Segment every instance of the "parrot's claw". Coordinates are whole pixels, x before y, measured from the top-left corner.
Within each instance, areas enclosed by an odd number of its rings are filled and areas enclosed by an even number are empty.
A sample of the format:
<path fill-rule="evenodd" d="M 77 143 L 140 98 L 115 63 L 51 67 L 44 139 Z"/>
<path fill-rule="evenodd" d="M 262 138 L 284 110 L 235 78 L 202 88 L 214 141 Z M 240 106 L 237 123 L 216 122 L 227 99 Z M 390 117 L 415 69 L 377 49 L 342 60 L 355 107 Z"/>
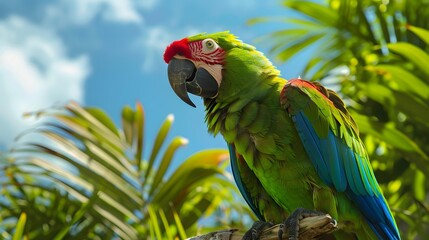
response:
<path fill-rule="evenodd" d="M 288 232 L 288 240 L 298 240 L 299 234 L 299 221 L 307 217 L 326 215 L 325 213 L 313 210 L 306 209 L 302 208 L 297 208 L 284 222 L 282 225 L 281 223 L 279 227 L 278 236 L 279 240 L 283 240 L 283 234 L 284 232 Z"/>
<path fill-rule="evenodd" d="M 258 240 L 262 232 L 266 229 L 273 226 L 274 224 L 268 222 L 260 221 L 255 221 L 251 228 L 245 233 L 242 239 L 243 240 Z"/>

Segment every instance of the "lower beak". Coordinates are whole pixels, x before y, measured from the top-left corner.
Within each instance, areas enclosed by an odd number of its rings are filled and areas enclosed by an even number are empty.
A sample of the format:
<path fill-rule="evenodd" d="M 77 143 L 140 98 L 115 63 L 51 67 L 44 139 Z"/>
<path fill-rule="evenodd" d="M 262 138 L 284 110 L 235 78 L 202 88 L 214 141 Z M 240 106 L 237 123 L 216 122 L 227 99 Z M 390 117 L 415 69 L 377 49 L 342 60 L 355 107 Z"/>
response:
<path fill-rule="evenodd" d="M 216 96 L 218 92 L 218 83 L 214 78 L 206 69 L 202 68 L 197 69 L 193 63 L 189 60 L 183 59 L 172 58 L 169 63 L 168 68 L 168 76 L 170 84 L 177 96 L 179 96 L 183 101 L 192 106 L 196 107 L 194 103 L 189 99 L 188 92 L 201 97 L 206 98 L 212 98 Z"/>

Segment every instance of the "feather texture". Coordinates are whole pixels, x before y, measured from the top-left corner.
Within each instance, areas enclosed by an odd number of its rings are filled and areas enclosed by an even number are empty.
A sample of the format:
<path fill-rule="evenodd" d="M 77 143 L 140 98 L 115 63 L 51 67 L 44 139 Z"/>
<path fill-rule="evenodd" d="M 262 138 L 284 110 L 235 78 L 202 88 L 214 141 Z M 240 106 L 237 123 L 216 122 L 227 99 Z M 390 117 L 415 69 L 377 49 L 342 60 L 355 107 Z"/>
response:
<path fill-rule="evenodd" d="M 265 218 L 263 217 L 253 201 L 249 192 L 246 187 L 243 183 L 242 178 L 242 174 L 240 174 L 238 163 L 239 156 L 237 156 L 234 146 L 232 144 L 228 144 L 228 146 L 230 154 L 231 168 L 233 175 L 234 179 L 239 190 L 246 202 L 250 207 L 257 217 L 261 220 L 265 220 Z"/>
<path fill-rule="evenodd" d="M 209 38 L 215 41 L 225 53 L 220 61 L 223 66 L 215 74 L 222 77 L 216 97 L 204 99 L 208 131 L 214 135 L 221 134 L 227 142 L 230 151 L 232 171 L 239 190 L 250 207 L 260 220 L 280 223 L 298 207 L 319 210 L 330 214 L 338 220 L 340 229 L 333 234 L 339 239 L 400 239 L 397 227 L 372 171 L 366 151 L 359 137 L 358 129 L 340 97 L 334 92 L 317 83 L 312 83 L 299 79 L 288 81 L 280 77 L 280 73 L 263 54 L 250 45 L 244 43 L 228 32 L 209 34 L 198 34 L 172 44 L 166 50 L 166 61 L 177 53 L 183 58 L 194 56 L 191 45 Z M 209 56 L 202 56 L 208 61 L 195 63 L 196 67 L 213 63 Z"/>
<path fill-rule="evenodd" d="M 310 83 L 299 79 L 292 80 L 285 86 L 281 99 L 283 105 L 291 115 L 301 140 L 310 159 L 316 168 L 317 172 L 324 182 L 330 186 L 334 187 L 336 191 L 345 192 L 361 211 L 371 227 L 380 239 L 400 239 L 398 230 L 394 219 L 382 194 L 372 170 L 362 143 L 357 134 L 357 129 L 349 114 L 345 108 L 337 108 L 338 105 L 343 106 L 336 95 L 332 97 L 338 104 L 333 103 L 327 91 L 320 91 L 321 86 Z"/>

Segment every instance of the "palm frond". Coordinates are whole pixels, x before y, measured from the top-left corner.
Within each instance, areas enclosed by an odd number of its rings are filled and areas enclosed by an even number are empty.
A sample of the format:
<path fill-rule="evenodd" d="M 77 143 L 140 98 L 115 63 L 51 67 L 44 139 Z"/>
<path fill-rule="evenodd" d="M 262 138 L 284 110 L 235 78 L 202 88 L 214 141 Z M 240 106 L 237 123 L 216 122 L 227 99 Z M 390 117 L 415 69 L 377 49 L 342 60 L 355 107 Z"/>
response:
<path fill-rule="evenodd" d="M 117 128 L 112 120 L 100 109 L 80 107 L 75 101 L 61 108 L 43 110 L 33 114 L 47 119 L 38 126 L 20 136 L 19 142 L 2 165 L 8 179 L 3 179 L 2 183 L 7 186 L 8 192 L 4 206 L 13 209 L 26 209 L 27 223 L 20 223 L 24 226 L 23 234 L 36 238 L 61 239 L 65 237 L 73 239 L 97 235 L 100 239 L 114 238 L 129 239 L 138 239 L 150 237 L 173 239 L 177 237 L 183 237 L 195 231 L 198 221 L 207 212 L 226 203 L 211 191 L 216 188 L 226 197 L 236 190 L 233 184 L 222 186 L 228 178 L 222 163 L 228 159 L 227 150 L 207 150 L 197 153 L 184 161 L 172 174 L 167 175 L 177 150 L 189 143 L 185 138 L 175 137 L 167 144 L 168 135 L 174 119 L 172 115 L 168 116 L 159 130 L 147 159 L 143 158 L 144 130 L 145 117 L 142 105 L 137 103 L 135 110 L 127 106 L 122 111 L 122 128 Z M 35 224 L 39 214 L 46 217 L 47 208 L 57 222 L 44 230 Z M 6 235 L 15 231 L 13 226 L 21 212 L 17 210 L 4 212 L 0 215 L 4 219 L 12 219 L 12 225 L 4 226 Z M 32 209 L 39 206 L 37 201 L 45 201 L 45 210 L 39 209 L 37 213 Z M 27 136 L 32 134 L 40 137 L 35 140 L 29 141 Z M 195 206 L 190 210 L 188 202 L 192 202 Z M 20 206 L 20 198 L 26 201 Z M 38 224 L 43 224 L 48 220 L 42 220 Z M 55 206 L 57 211 L 52 211 Z"/>

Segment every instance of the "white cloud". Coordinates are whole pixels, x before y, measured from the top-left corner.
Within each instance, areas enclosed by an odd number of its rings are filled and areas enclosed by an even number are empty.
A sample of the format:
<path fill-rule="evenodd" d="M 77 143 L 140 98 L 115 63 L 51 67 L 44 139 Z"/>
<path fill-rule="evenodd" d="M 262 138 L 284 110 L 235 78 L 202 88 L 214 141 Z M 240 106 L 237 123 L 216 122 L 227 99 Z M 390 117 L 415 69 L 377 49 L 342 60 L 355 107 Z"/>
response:
<path fill-rule="evenodd" d="M 171 41 L 172 35 L 163 28 L 161 27 L 153 27 L 148 29 L 139 40 L 139 44 L 144 52 L 145 52 L 142 67 L 144 71 L 149 72 L 154 66 L 156 62 L 162 61 L 162 55 L 165 48 Z"/>
<path fill-rule="evenodd" d="M 89 23 L 99 16 L 104 20 L 112 22 L 141 24 L 144 21 L 138 10 L 141 9 L 149 9 L 155 6 L 157 0 L 78 0 L 62 0 L 50 5 L 46 9 L 46 20 L 48 24 L 58 25 L 59 24 L 70 24 L 83 25 Z"/>
<path fill-rule="evenodd" d="M 89 75 L 89 62 L 86 54 L 73 58 L 67 56 L 65 47 L 58 35 L 51 31 L 29 22 L 21 17 L 12 16 L 0 22 L 0 67 L 0 94 L 1 98 L 0 105 L 0 123 L 1 129 L 0 144 L 9 145 L 17 134 L 32 123 L 23 119 L 22 114 L 25 112 L 39 110 L 53 105 L 57 103 L 64 103 L 72 99 L 83 103 L 84 80 Z"/>
<path fill-rule="evenodd" d="M 114 21 L 120 21 L 136 23 L 140 23 L 142 20 L 141 16 L 139 14 L 136 10 L 132 1 L 127 1 L 121 0 L 123 1 L 113 0 L 101 0 L 101 2 L 105 2 L 106 4 L 106 10 L 104 13 L 104 17 L 109 20 Z"/>

